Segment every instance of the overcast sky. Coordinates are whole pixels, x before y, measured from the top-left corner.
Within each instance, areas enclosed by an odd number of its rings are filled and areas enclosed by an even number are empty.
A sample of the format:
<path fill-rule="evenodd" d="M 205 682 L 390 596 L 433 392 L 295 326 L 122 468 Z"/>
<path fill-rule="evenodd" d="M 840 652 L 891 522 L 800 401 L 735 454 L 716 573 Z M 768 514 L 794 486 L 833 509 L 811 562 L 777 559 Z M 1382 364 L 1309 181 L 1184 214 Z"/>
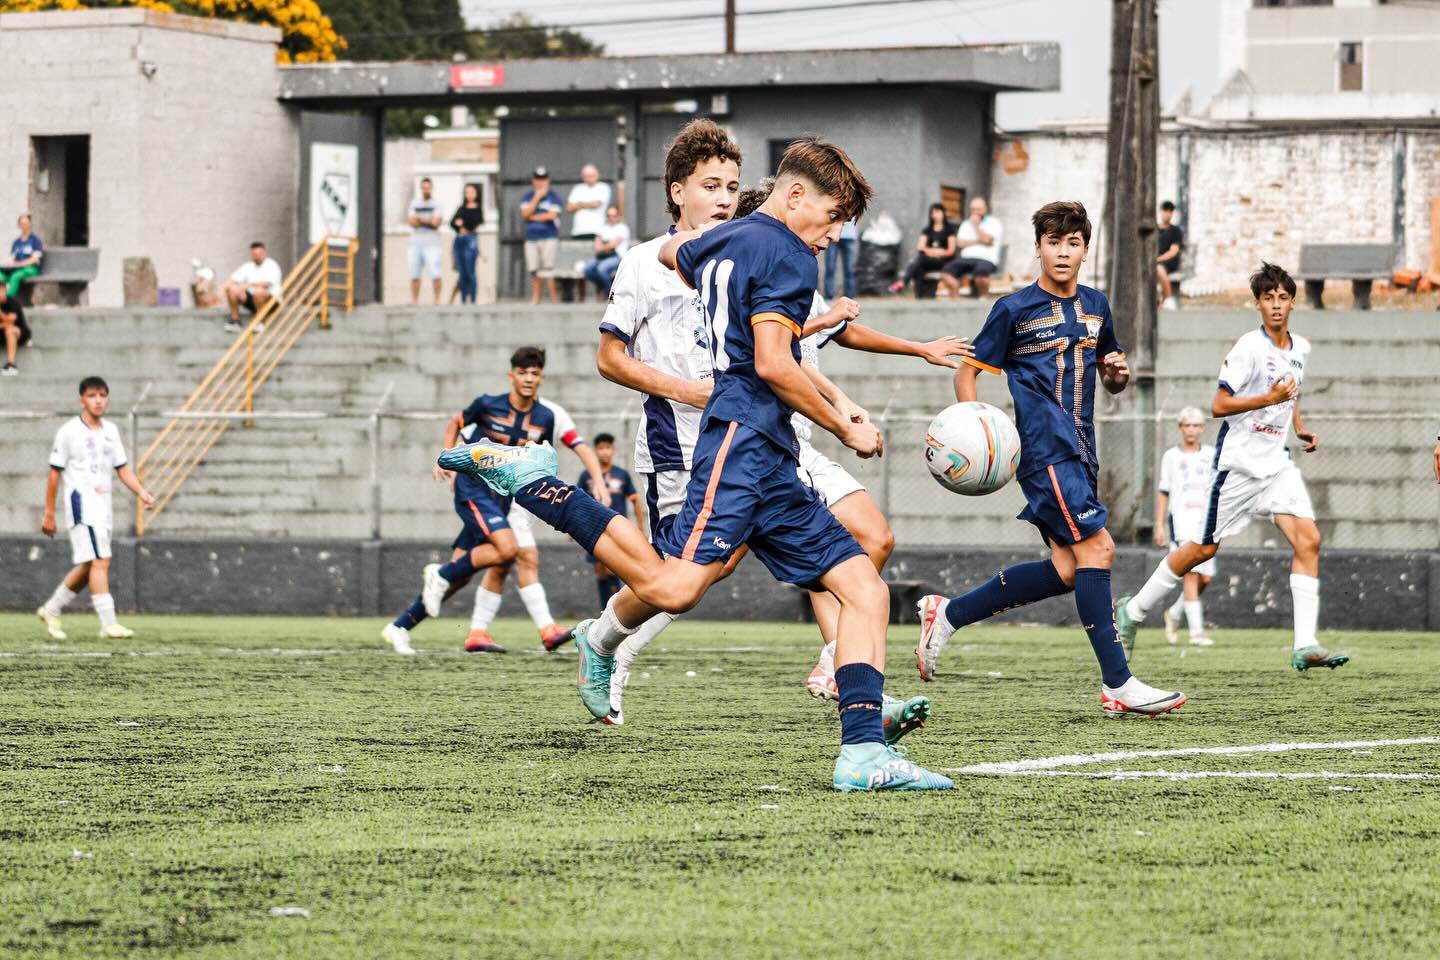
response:
<path fill-rule="evenodd" d="M 998 97 L 997 122 L 1006 129 L 1023 129 L 1046 121 L 1105 117 L 1108 90 L 1110 0 L 906 0 L 845 9 L 805 10 L 854 0 L 738 0 L 737 48 L 741 51 L 789 49 L 1054 41 L 1062 45 L 1062 91 L 1055 94 L 1011 94 Z M 492 25 L 518 9 L 547 23 L 571 25 L 606 46 L 608 54 L 714 53 L 723 49 L 723 0 L 526 0 L 462 0 L 462 9 L 472 27 Z M 1219 85 L 1218 66 L 1219 4 L 1206 0 L 1159 0 L 1161 31 L 1161 100 L 1166 107 L 1189 88 L 1201 106 Z M 746 17 L 746 10 L 800 8 L 795 12 Z M 614 24 L 617 19 L 642 23 Z"/>

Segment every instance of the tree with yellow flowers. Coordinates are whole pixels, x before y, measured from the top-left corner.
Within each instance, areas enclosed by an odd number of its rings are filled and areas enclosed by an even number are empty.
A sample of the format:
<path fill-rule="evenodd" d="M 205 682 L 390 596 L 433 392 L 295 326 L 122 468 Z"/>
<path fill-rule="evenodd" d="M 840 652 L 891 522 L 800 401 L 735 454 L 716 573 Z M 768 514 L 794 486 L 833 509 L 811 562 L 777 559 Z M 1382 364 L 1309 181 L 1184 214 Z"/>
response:
<path fill-rule="evenodd" d="M 69 10 L 138 7 L 164 12 L 246 21 L 278 27 L 284 36 L 276 54 L 279 61 L 299 63 L 333 61 L 346 44 L 315 0 L 169 0 L 46 0 L 0 0 L 0 12 L 31 12 L 45 10 Z"/>

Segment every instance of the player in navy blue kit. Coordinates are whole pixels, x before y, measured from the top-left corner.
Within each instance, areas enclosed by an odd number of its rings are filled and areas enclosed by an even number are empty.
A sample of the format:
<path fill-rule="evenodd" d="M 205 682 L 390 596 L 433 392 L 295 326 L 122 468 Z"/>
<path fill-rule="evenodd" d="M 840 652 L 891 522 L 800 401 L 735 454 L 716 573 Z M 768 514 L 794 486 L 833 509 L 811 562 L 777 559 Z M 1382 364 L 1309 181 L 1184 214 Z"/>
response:
<path fill-rule="evenodd" d="M 702 231 L 679 232 L 663 246 L 659 257 L 700 293 L 706 307 L 715 378 L 696 448 L 685 504 L 657 541 L 662 560 L 636 527 L 554 478 L 554 451 L 480 443 L 441 454 L 442 466 L 474 473 L 583 545 L 627 583 L 598 620 L 577 625 L 581 697 L 597 719 L 607 714 L 614 649 L 657 611 L 680 613 L 697 603 L 742 543 L 780 580 L 830 591 L 840 603 L 835 661 L 843 744 L 831 780 L 839 791 L 953 789 L 953 782 L 913 764 L 885 742 L 882 723 L 884 647 L 888 615 L 888 589 L 856 541 L 797 474 L 798 447 L 790 417 L 798 411 L 864 457 L 881 454 L 884 441 L 871 422 L 845 417 L 824 399 L 801 368 L 798 340 L 814 301 L 818 252 L 838 240 L 843 222 L 863 214 L 872 190 L 845 153 L 829 142 L 807 137 L 792 144 L 782 160 L 771 195 L 756 214 Z"/>
<path fill-rule="evenodd" d="M 601 467 L 605 486 L 609 492 L 611 508 L 623 517 L 627 515 L 627 505 L 633 503 L 635 510 L 635 524 L 643 530 L 647 525 L 644 505 L 629 473 L 613 463 L 615 437 L 608 433 L 599 433 L 594 438 L 594 450 Z M 619 592 L 623 585 L 620 579 L 591 554 L 589 558 L 595 569 L 600 606 L 603 610 L 611 596 Z M 593 487 L 592 475 L 588 469 L 580 474 L 576 484 L 582 491 L 591 491 Z"/>
<path fill-rule="evenodd" d="M 1051 559 L 1013 566 L 960 598 L 927 596 L 920 602 L 921 638 L 915 653 L 922 678 L 932 680 L 940 652 L 956 629 L 1018 606 L 1071 592 L 1102 671 L 1101 707 L 1108 717 L 1134 713 L 1154 715 L 1174 710 L 1185 703 L 1185 695 L 1149 687 L 1130 674 L 1112 615 L 1110 574 L 1115 546 L 1106 528 L 1108 512 L 1096 488 L 1099 468 L 1093 419 L 1096 374 L 1109 393 L 1119 393 L 1128 384 L 1129 370 L 1105 296 L 1077 282 L 1087 252 L 1092 228 L 1082 204 L 1056 201 L 1041 208 L 1032 218 L 1043 276 L 1035 283 L 996 302 L 974 344 L 975 356 L 965 359 L 954 380 L 958 402 L 976 401 L 976 377 L 980 371 L 1006 374 L 1022 445 L 1018 478 L 1028 506 L 1018 517 L 1036 526 L 1051 552 Z"/>
<path fill-rule="evenodd" d="M 429 616 L 437 616 L 444 600 L 463 587 L 478 570 L 511 564 L 522 548 L 509 519 L 512 505 L 508 497 L 496 497 L 485 483 L 463 473 L 454 475 L 454 507 L 463 527 L 453 544 L 452 562 L 444 565 L 432 564 L 425 568 L 422 592 L 396 620 L 385 628 L 383 636 L 399 654 L 414 653 L 407 632 Z M 545 350 L 534 346 L 517 349 L 511 357 L 510 392 L 479 396 L 446 424 L 445 447 L 453 446 L 465 431 L 507 444 L 550 443 L 557 437 L 574 451 L 588 470 L 599 472 L 599 460 L 585 443 L 565 409 L 538 397 L 545 361 Z M 464 645 L 467 652 L 505 652 L 484 630 L 473 630 Z M 570 638 L 562 629 L 543 639 L 546 650 L 553 650 Z M 435 467 L 436 479 L 450 479 L 450 473 Z M 600 496 L 608 503 L 608 491 Z"/>

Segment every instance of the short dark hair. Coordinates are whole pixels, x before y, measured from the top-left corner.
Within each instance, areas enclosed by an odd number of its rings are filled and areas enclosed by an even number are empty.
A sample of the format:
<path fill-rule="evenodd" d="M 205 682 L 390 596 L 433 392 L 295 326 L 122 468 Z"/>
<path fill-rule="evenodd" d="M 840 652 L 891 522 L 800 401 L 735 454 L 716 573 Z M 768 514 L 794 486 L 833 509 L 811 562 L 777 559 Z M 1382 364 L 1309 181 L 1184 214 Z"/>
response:
<path fill-rule="evenodd" d="M 88 376 L 81 380 L 79 386 L 79 395 L 82 396 L 90 389 L 98 389 L 103 391 L 108 395 L 109 389 L 108 385 L 104 379 L 98 376 Z"/>
<path fill-rule="evenodd" d="M 606 444 L 614 446 L 615 440 L 614 435 L 607 432 L 601 432 L 594 436 L 594 445 Z"/>
<path fill-rule="evenodd" d="M 527 369 L 533 367 L 544 369 L 546 361 L 546 352 L 544 348 L 535 346 L 524 346 L 517 349 L 510 358 L 511 369 Z"/>
<path fill-rule="evenodd" d="M 1163 211 L 1172 212 L 1176 209 L 1176 205 L 1172 201 L 1166 200 L 1160 204 L 1160 209 Z"/>
<path fill-rule="evenodd" d="M 267 245 L 262 241 L 256 240 L 251 242 L 250 247 L 251 250 L 258 248 L 264 249 Z"/>
<path fill-rule="evenodd" d="M 790 144 L 782 158 L 776 176 L 777 183 L 789 177 L 801 177 L 813 183 L 822 193 L 839 201 L 844 220 L 857 219 L 863 215 L 873 195 L 873 189 L 845 151 L 836 144 L 818 137 L 809 136 L 798 139 Z"/>
<path fill-rule="evenodd" d="M 768 198 L 773 190 L 775 182 L 775 177 L 766 177 L 756 185 L 742 189 L 737 198 L 733 218 L 737 219 L 749 215 L 759 208 Z"/>
<path fill-rule="evenodd" d="M 742 162 L 741 151 L 725 130 L 716 122 L 708 118 L 697 118 L 684 126 L 665 147 L 664 168 L 664 185 L 667 210 L 673 221 L 680 217 L 680 209 L 671 197 L 670 184 L 685 181 L 701 163 L 712 158 L 735 161 L 738 167 Z"/>
<path fill-rule="evenodd" d="M 1085 208 L 1079 201 L 1054 201 L 1043 206 L 1032 215 L 1032 222 L 1035 232 L 1035 240 L 1037 244 L 1046 236 L 1063 237 L 1077 231 L 1081 233 L 1084 243 L 1088 246 L 1091 240 L 1092 226 Z"/>
<path fill-rule="evenodd" d="M 1295 298 L 1297 287 L 1296 282 L 1285 269 L 1275 264 L 1262 261 L 1260 268 L 1251 275 L 1249 283 L 1253 297 L 1257 300 L 1265 293 L 1273 289 L 1283 288 L 1291 298 Z"/>
<path fill-rule="evenodd" d="M 431 184 L 433 187 L 433 182 L 431 178 L 427 176 L 420 178 L 419 184 Z"/>

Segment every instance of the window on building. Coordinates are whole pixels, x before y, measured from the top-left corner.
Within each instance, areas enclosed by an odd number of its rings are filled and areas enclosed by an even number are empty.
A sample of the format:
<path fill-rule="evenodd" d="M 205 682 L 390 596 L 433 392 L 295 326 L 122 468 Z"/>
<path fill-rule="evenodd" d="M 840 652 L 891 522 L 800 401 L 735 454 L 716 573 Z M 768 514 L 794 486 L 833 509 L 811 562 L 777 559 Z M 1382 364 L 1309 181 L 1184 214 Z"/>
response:
<path fill-rule="evenodd" d="M 967 216 L 967 191 L 962 187 L 943 185 L 940 188 L 940 201 L 945 208 L 946 216 L 952 221 L 958 224 Z"/>
<path fill-rule="evenodd" d="M 1363 44 L 1358 42 L 1341 42 L 1339 49 L 1339 90 L 1344 91 L 1363 91 Z"/>

